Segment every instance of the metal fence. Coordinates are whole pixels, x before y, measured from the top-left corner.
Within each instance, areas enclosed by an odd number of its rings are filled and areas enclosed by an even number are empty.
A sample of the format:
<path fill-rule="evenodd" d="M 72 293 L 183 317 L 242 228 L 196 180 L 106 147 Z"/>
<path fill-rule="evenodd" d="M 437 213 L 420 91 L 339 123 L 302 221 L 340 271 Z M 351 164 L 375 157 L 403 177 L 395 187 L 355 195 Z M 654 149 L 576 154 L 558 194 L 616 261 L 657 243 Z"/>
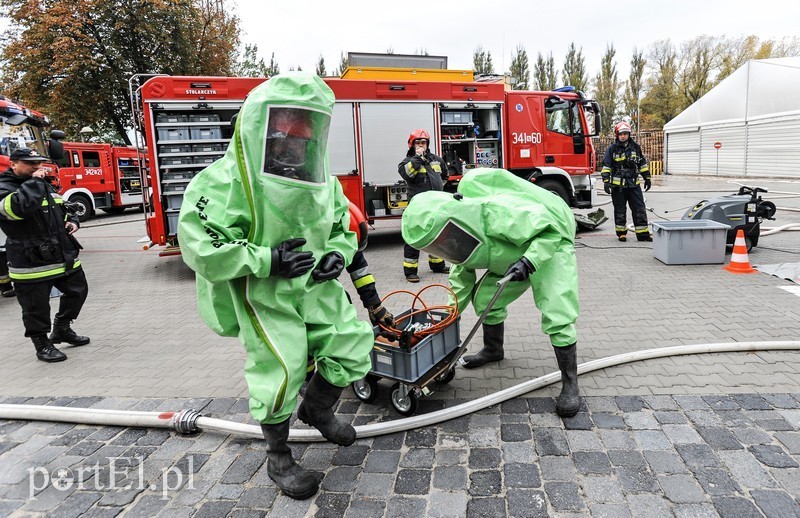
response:
<path fill-rule="evenodd" d="M 658 175 L 662 173 L 662 166 L 664 139 L 664 134 L 662 129 L 656 130 L 642 130 L 637 138 L 634 134 L 634 139 L 641 147 L 644 155 L 650 163 L 651 174 Z M 602 136 L 593 138 L 593 141 L 597 155 L 596 171 L 601 170 L 603 157 L 607 149 L 614 141 L 616 137 L 612 136 Z"/>

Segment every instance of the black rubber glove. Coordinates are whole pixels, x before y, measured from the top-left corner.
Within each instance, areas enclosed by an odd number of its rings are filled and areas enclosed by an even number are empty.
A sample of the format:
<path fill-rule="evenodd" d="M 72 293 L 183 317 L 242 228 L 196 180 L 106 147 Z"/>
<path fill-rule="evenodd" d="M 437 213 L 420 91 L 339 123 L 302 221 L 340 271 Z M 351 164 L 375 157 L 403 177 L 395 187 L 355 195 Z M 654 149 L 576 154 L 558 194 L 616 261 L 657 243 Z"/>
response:
<path fill-rule="evenodd" d="M 650 178 L 645 178 L 644 181 L 644 191 L 646 192 L 650 190 L 651 186 L 651 182 Z"/>
<path fill-rule="evenodd" d="M 606 194 L 611 194 L 611 185 L 608 183 L 604 183 L 603 188 Z"/>
<path fill-rule="evenodd" d="M 530 274 L 536 270 L 527 258 L 521 257 L 518 261 L 511 265 L 504 276 L 512 275 L 511 281 L 524 281 L 528 279 Z"/>
<path fill-rule="evenodd" d="M 423 169 L 422 168 L 424 163 L 422 157 L 418 155 L 415 155 L 411 160 L 412 167 L 417 170 Z"/>
<path fill-rule="evenodd" d="M 314 265 L 314 259 L 311 252 L 296 252 L 295 249 L 306 244 L 306 240 L 302 238 L 295 238 L 284 241 L 277 247 L 272 249 L 272 258 L 270 275 L 276 275 L 287 278 L 294 278 L 302 275 L 308 272 Z"/>
<path fill-rule="evenodd" d="M 344 269 L 345 265 L 344 257 L 338 252 L 333 251 L 326 254 L 312 273 L 312 277 L 318 282 L 322 282 L 338 278 L 341 273 Z"/>
<path fill-rule="evenodd" d="M 395 324 L 394 316 L 384 307 L 380 304 L 368 308 L 369 317 L 373 327 L 382 324 L 384 327 L 393 328 Z"/>

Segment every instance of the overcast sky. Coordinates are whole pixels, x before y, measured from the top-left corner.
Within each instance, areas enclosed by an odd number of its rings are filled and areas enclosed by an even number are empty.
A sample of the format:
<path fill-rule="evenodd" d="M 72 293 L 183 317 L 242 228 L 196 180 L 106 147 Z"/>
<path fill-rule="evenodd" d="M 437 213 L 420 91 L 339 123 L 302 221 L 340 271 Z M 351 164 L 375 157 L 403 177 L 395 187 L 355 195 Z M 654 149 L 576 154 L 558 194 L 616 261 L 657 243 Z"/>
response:
<path fill-rule="evenodd" d="M 602 2 L 598 1 L 538 2 L 534 0 L 459 0 L 443 0 L 386 2 L 378 0 L 330 1 L 292 1 L 236 0 L 245 43 L 257 43 L 260 55 L 267 63 L 272 51 L 283 72 L 292 66 L 314 71 L 320 53 L 329 71 L 338 66 L 340 53 L 344 51 L 383 53 L 390 47 L 397 54 L 412 54 L 423 47 L 430 55 L 447 55 L 449 69 L 471 69 L 473 53 L 478 45 L 491 52 L 496 72 L 508 70 L 515 47 L 522 43 L 533 66 L 538 52 L 553 53 L 557 70 L 561 70 L 570 42 L 582 47 L 590 77 L 597 73 L 602 55 L 610 42 L 615 46 L 620 80 L 626 79 L 633 47 L 646 48 L 654 41 L 669 38 L 676 44 L 700 35 L 729 36 L 756 35 L 762 39 L 778 39 L 800 35 L 800 0 L 695 0 Z"/>

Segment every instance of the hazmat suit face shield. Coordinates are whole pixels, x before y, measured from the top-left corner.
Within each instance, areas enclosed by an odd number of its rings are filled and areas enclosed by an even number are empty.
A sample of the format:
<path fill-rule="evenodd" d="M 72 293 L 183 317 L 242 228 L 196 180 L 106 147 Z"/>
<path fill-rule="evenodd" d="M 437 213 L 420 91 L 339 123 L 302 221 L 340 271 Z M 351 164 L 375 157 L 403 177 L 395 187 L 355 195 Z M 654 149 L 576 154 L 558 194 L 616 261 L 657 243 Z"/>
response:
<path fill-rule="evenodd" d="M 428 253 L 442 258 L 455 264 L 463 264 L 471 257 L 481 244 L 481 241 L 467 230 L 451 220 L 447 222 L 440 232 L 429 245 L 423 247 L 422 249 Z"/>
<path fill-rule="evenodd" d="M 330 119 L 328 114 L 300 107 L 271 106 L 268 108 L 264 168 L 263 173 L 288 179 L 317 184 L 323 184 L 326 180 L 325 160 Z"/>

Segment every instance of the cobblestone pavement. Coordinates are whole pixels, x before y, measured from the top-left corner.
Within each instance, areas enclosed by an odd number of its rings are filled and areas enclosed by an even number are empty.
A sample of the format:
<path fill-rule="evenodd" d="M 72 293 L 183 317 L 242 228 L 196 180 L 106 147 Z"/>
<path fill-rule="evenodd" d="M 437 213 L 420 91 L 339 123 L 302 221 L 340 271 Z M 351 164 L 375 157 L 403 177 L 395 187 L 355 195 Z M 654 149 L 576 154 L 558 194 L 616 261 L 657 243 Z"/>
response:
<path fill-rule="evenodd" d="M 217 516 L 230 515 L 317 516 L 799 516 L 800 474 L 800 351 L 766 351 L 665 358 L 612 367 L 580 377 L 586 408 L 573 419 L 561 420 L 552 413 L 558 384 L 454 421 L 394 435 L 365 439 L 346 449 L 323 443 L 294 444 L 295 455 L 305 467 L 326 472 L 320 494 L 302 503 L 280 496 L 266 474 L 263 442 L 208 432 L 186 437 L 165 431 L 0 420 L 0 515 Z M 13 299 L 0 299 L 0 402 L 162 411 L 192 408 L 210 416 L 250 423 L 242 374 L 243 353 L 236 340 L 217 337 L 204 327 L 197 315 L 192 274 L 178 258 L 158 258 L 135 243 L 144 233 L 141 215 L 127 214 L 94 219 L 79 232 L 91 294 L 75 330 L 93 337 L 91 346 L 64 349 L 70 360 L 52 365 L 36 362 L 31 344 L 23 338 L 19 307 Z M 616 243 L 610 222 L 593 232 L 578 235 L 581 309 L 578 346 L 580 362 L 643 349 L 701 343 L 797 340 L 800 335 L 800 301 L 797 284 L 764 274 L 731 275 L 718 265 L 667 266 L 654 259 L 649 243 Z M 531 297 L 526 295 L 510 306 L 504 362 L 473 371 L 458 370 L 455 380 L 420 402 L 420 414 L 474 399 L 557 370 Z M 654 215 L 676 220 L 696 200 L 738 189 L 725 179 L 659 178 L 647 198 Z M 371 237 L 367 255 L 382 292 L 407 288 L 400 269 L 401 243 L 396 222 L 380 224 Z M 346 390 L 338 412 L 358 425 L 398 418 L 388 401 L 389 383 L 383 380 L 379 400 L 367 406 Z M 798 232 L 765 237 L 749 256 L 755 265 L 798 261 Z M 775 191 L 799 192 L 800 182 L 748 181 Z M 779 211 L 775 225 L 800 221 L 798 212 Z M 462 338 L 477 319 L 470 308 L 462 317 Z M 800 208 L 799 198 L 775 198 L 777 206 Z M 397 296 L 386 303 L 398 312 L 410 302 Z M 422 285 L 446 280 L 422 271 Z M 480 347 L 480 332 L 471 348 Z"/>

